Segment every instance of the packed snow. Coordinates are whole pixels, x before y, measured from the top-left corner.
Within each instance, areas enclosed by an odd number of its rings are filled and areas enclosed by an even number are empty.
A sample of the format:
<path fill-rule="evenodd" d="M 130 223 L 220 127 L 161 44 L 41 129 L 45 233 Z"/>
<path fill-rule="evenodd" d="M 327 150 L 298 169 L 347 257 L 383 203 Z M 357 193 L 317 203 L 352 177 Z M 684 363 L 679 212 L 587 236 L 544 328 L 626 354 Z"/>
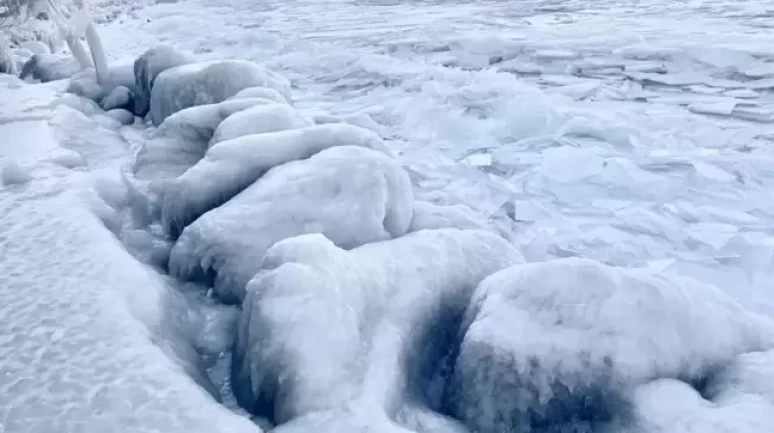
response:
<path fill-rule="evenodd" d="M 31 19 L 0 18 L 0 315 L 0 432 L 164 431 L 450 433 L 560 432 L 565 433 L 768 433 L 774 424 L 774 156 L 774 41 L 768 4 L 755 1 L 698 0 L 690 2 L 590 0 L 464 1 L 92 0 L 88 15 L 79 15 L 83 1 L 56 2 L 72 19 L 64 23 L 41 1 L 23 14 Z M 88 16 L 96 23 L 110 67 L 85 70 L 69 50 L 89 28 Z"/>

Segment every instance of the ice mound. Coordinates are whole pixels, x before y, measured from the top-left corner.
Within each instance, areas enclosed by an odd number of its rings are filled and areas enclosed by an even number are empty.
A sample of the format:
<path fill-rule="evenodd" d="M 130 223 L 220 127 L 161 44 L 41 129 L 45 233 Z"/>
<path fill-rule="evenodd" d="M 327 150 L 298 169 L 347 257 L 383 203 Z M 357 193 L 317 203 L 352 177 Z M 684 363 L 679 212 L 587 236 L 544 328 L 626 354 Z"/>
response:
<path fill-rule="evenodd" d="M 407 431 L 392 424 L 406 405 L 426 411 L 438 403 L 437 387 L 442 389 L 445 379 L 438 366 L 447 355 L 475 286 L 487 276 L 505 267 L 523 262 L 521 255 L 507 242 L 491 233 L 475 230 L 422 230 L 396 239 L 361 246 L 350 251 L 342 250 L 320 234 L 302 235 L 276 243 L 264 257 L 261 272 L 249 283 L 240 321 L 233 362 L 232 380 L 237 398 L 242 406 L 279 424 L 277 431 L 400 431 Z"/>
<path fill-rule="evenodd" d="M 597 424 L 615 420 L 624 411 L 629 389 L 656 378 L 669 377 L 698 382 L 717 367 L 732 361 L 737 354 L 773 346 L 772 323 L 743 309 L 739 304 L 715 288 L 692 280 L 662 276 L 650 270 L 614 268 L 584 259 L 563 259 L 509 268 L 487 278 L 478 288 L 465 318 L 465 332 L 456 364 L 449 402 L 456 417 L 478 432 L 529 431 L 549 426 L 564 426 L 573 432 L 586 431 Z"/>
<path fill-rule="evenodd" d="M 290 92 L 290 84 L 285 78 L 252 62 L 239 60 L 223 60 L 188 64 L 167 69 L 160 73 L 153 83 L 150 100 L 150 116 L 154 125 L 158 126 L 169 116 L 183 109 L 194 106 L 221 102 L 247 88 L 254 87 L 269 87 L 287 97 Z"/>
<path fill-rule="evenodd" d="M 286 238 L 308 233 L 322 233 L 340 247 L 350 249 L 363 244 L 401 236 L 407 232 L 412 218 L 413 197 L 409 177 L 394 160 L 384 154 L 360 147 L 336 147 L 323 151 L 307 160 L 290 162 L 274 168 L 255 183 L 221 206 L 206 213 L 185 229 L 172 250 L 169 267 L 171 275 L 184 279 L 200 278 L 204 275 L 214 275 L 214 292 L 226 302 L 240 302 L 244 297 L 245 286 L 260 268 L 263 255 L 276 242 Z"/>
<path fill-rule="evenodd" d="M 175 237 L 189 224 L 205 212 L 224 203 L 254 182 L 271 168 L 294 160 L 305 159 L 327 148 L 338 146 L 358 146 L 389 153 L 377 134 L 351 125 L 337 124 L 333 125 L 322 125 L 263 134 L 253 134 L 218 143 L 209 149 L 205 157 L 170 184 L 163 197 L 162 223 L 166 231 Z M 228 101 L 237 103 L 243 100 Z"/>
<path fill-rule="evenodd" d="M 217 128 L 210 143 L 210 146 L 220 142 L 237 138 L 246 135 L 266 133 L 312 126 L 312 122 L 302 117 L 298 111 L 286 103 L 257 105 L 232 115 L 225 119 Z"/>
<path fill-rule="evenodd" d="M 448 206 L 439 205 L 423 201 L 416 201 L 414 204 L 414 214 L 409 231 L 413 232 L 428 229 L 450 228 L 467 229 L 487 229 L 488 227 L 485 221 L 478 217 L 469 207 L 460 204 Z"/>

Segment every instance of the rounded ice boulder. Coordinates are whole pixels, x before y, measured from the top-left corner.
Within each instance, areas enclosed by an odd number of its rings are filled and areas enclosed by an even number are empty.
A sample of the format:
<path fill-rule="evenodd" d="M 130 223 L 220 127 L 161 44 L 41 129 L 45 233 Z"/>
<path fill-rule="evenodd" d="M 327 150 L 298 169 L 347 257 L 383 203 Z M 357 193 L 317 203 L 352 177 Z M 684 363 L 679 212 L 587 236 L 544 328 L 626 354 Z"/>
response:
<path fill-rule="evenodd" d="M 167 45 L 159 45 L 148 50 L 135 60 L 133 67 L 134 79 L 135 104 L 134 109 L 135 115 L 143 117 L 148 113 L 150 105 L 151 91 L 155 80 L 160 73 L 168 69 L 186 64 L 193 63 L 193 58 Z"/>
<path fill-rule="evenodd" d="M 412 218 L 413 194 L 408 176 L 394 160 L 386 155 L 366 148 L 349 146 L 327 149 L 306 160 L 289 162 L 274 168 L 252 185 L 221 206 L 204 214 L 185 229 L 172 250 L 169 267 L 170 274 L 185 279 L 214 275 L 214 292 L 226 302 L 241 302 L 246 284 L 260 269 L 262 256 L 276 241 L 307 233 L 321 233 L 343 248 L 350 249 L 369 242 L 374 242 L 404 235 L 408 230 Z"/>
<path fill-rule="evenodd" d="M 288 162 L 308 158 L 328 148 L 342 146 L 358 146 L 389 154 L 388 150 L 378 135 L 368 130 L 345 124 L 321 125 L 261 134 L 252 134 L 214 144 L 201 160 L 172 182 L 164 192 L 161 218 L 164 229 L 174 238 L 189 224 L 204 213 L 224 203 L 249 186 L 272 168 Z M 226 101 L 222 104 L 237 103 L 254 99 Z"/>
<path fill-rule="evenodd" d="M 501 269 L 523 262 L 522 256 L 505 240 L 491 233 L 475 230 L 425 230 L 382 242 L 367 244 L 348 251 L 340 248 L 321 234 L 302 235 L 278 242 L 264 255 L 261 272 L 249 284 L 239 325 L 233 360 L 232 380 L 238 400 L 247 410 L 270 419 L 279 425 L 277 431 L 361 432 L 366 431 L 408 432 L 394 424 L 442 419 L 434 410 L 439 402 L 436 389 L 443 388 L 445 378 L 443 366 L 452 349 L 461 318 L 478 283 L 487 276 Z M 449 427 L 436 432 L 454 432 Z"/>
<path fill-rule="evenodd" d="M 681 378 L 689 382 L 700 382 L 717 367 L 727 364 L 739 354 L 768 347 L 774 343 L 773 322 L 745 310 L 741 305 L 714 287 L 681 277 L 661 275 L 651 270 L 615 268 L 588 260 L 572 258 L 518 266 L 503 270 L 484 280 L 477 289 L 463 325 L 465 331 L 448 396 L 453 414 L 474 430 L 483 433 L 535 430 L 551 425 L 559 431 L 590 431 L 614 421 L 626 411 L 632 388 L 658 378 Z"/>
<path fill-rule="evenodd" d="M 290 90 L 290 84 L 285 78 L 255 63 L 241 60 L 223 60 L 195 63 L 174 67 L 159 73 L 153 84 L 150 94 L 150 114 L 153 124 L 158 126 L 168 117 L 178 111 L 192 106 L 222 102 L 242 90 L 251 87 L 269 87 L 288 97 Z"/>

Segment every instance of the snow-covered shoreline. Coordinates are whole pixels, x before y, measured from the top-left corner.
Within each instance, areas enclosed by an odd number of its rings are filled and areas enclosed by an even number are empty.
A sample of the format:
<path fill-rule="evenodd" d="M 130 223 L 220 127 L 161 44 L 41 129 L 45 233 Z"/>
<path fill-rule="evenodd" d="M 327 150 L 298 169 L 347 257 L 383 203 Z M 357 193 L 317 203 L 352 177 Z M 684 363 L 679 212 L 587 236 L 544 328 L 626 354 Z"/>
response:
<path fill-rule="evenodd" d="M 192 50 L 192 65 L 164 75 L 157 85 L 165 91 L 149 99 L 154 128 L 140 121 L 125 126 L 86 98 L 61 93 L 68 83 L 29 84 L 4 76 L 0 82 L 1 179 L 0 288 L 7 302 L 0 313 L 9 323 L 0 337 L 0 394 L 11 396 L 0 408 L 1 431 L 197 431 L 327 431 L 498 432 L 565 428 L 575 432 L 677 432 L 681 426 L 702 426 L 703 431 L 765 432 L 760 427 L 774 424 L 774 377 L 766 366 L 774 347 L 774 323 L 770 318 L 774 301 L 764 289 L 771 280 L 772 213 L 765 118 L 770 96 L 765 69 L 774 56 L 716 47 L 698 49 L 687 64 L 683 54 L 644 47 L 600 63 L 594 54 L 570 48 L 539 50 L 448 45 L 440 59 L 416 47 L 388 55 L 350 45 L 314 64 L 301 59 L 330 42 L 285 41 L 267 33 L 287 11 L 271 16 L 259 32 L 243 26 L 272 14 L 228 2 L 212 7 L 192 1 L 142 9 L 101 27 L 116 66 L 128 63 L 161 40 Z M 211 40 L 177 26 L 180 6 L 191 10 L 190 22 L 230 30 Z M 658 59 L 664 71 L 625 72 L 630 65 Z M 596 73 L 553 70 L 565 64 L 585 64 Z M 709 68 L 691 76 L 674 71 L 697 63 Z M 225 91 L 205 76 L 231 74 Z M 88 76 L 80 74 L 69 89 L 89 90 Z M 226 34 L 237 47 L 210 52 Z M 137 30 L 134 42 L 118 43 L 119 31 Z M 217 11 L 231 13 L 220 21 L 203 20 Z M 273 71 L 240 59 L 263 60 Z M 683 273 L 721 288 L 681 278 Z M 199 63 L 231 57 L 241 61 Z M 474 65 L 482 54 L 489 65 Z"/>

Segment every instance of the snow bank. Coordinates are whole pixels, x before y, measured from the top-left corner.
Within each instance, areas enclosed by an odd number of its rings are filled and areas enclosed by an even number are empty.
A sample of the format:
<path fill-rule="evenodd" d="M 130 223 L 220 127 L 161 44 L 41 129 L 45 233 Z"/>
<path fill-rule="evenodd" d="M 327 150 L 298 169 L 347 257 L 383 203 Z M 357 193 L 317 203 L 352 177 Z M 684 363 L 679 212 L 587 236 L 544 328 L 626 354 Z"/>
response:
<path fill-rule="evenodd" d="M 263 255 L 277 241 L 305 233 L 321 233 L 343 248 L 350 249 L 363 244 L 401 236 L 407 232 L 412 216 L 412 192 L 409 177 L 396 162 L 384 154 L 360 147 L 336 147 L 323 151 L 307 160 L 291 162 L 275 167 L 255 183 L 223 205 L 205 214 L 185 229 L 172 250 L 169 267 L 171 275 L 184 279 L 200 278 L 204 275 L 214 275 L 214 293 L 227 302 L 242 302 L 245 286 L 260 268 Z"/>
<path fill-rule="evenodd" d="M 406 431 L 391 424 L 405 404 L 415 404 L 426 409 L 438 401 L 432 383 L 444 380 L 434 374 L 448 351 L 461 317 L 478 282 L 495 271 L 523 261 L 521 255 L 502 239 L 488 232 L 445 229 L 412 233 L 397 239 L 365 245 L 349 251 L 342 250 L 320 234 L 298 236 L 277 243 L 264 256 L 261 272 L 249 283 L 239 327 L 232 372 L 236 395 L 244 408 L 280 423 L 291 422 L 276 431 L 353 431 Z"/>
<path fill-rule="evenodd" d="M 326 125 L 262 134 L 254 134 L 218 143 L 210 148 L 204 158 L 171 183 L 163 196 L 162 223 L 166 231 L 175 237 L 189 224 L 205 212 L 224 203 L 254 182 L 271 168 L 291 161 L 308 158 L 325 149 L 337 146 L 358 146 L 389 153 L 380 138 L 373 132 L 349 125 Z M 237 103 L 243 100 L 228 101 Z"/>
<path fill-rule="evenodd" d="M 549 262 L 529 264 L 501 271 L 483 281 L 477 290 L 465 320 L 466 331 L 456 363 L 454 385 L 450 394 L 454 413 L 470 427 L 481 432 L 522 431 L 549 426 L 574 426 L 582 431 L 600 423 L 613 420 L 622 413 L 630 388 L 658 377 L 678 377 L 700 382 L 714 368 L 730 362 L 738 354 L 774 345 L 774 327 L 771 322 L 746 311 L 737 303 L 715 288 L 690 280 L 676 277 L 668 278 L 647 270 L 614 268 L 583 259 L 563 259 Z"/>
<path fill-rule="evenodd" d="M 267 87 L 275 90 L 287 97 L 290 92 L 290 84 L 285 78 L 252 62 L 237 60 L 223 60 L 188 64 L 167 69 L 157 75 L 151 90 L 150 105 L 150 116 L 154 125 L 158 126 L 169 116 L 183 109 L 194 106 L 221 102 L 243 90 L 250 87 Z"/>

